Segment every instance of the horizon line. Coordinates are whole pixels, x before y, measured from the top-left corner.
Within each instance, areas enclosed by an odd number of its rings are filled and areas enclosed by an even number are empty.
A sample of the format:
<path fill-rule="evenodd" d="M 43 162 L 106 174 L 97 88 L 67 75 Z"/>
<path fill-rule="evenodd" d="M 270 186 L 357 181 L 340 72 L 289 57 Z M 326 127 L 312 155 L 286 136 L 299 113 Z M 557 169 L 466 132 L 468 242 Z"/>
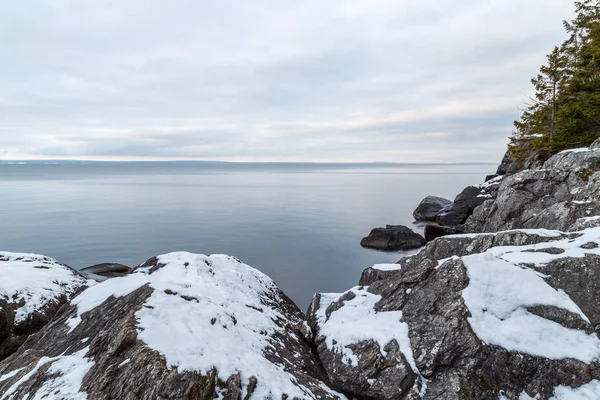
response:
<path fill-rule="evenodd" d="M 54 159 L 14 159 L 4 160 L 0 159 L 0 164 L 32 164 L 36 163 L 55 164 L 138 164 L 159 163 L 166 164 L 170 163 L 191 164 L 333 164 L 346 165 L 350 164 L 357 165 L 449 165 L 479 165 L 498 164 L 495 162 L 472 161 L 466 162 L 400 162 L 378 161 L 349 162 L 341 161 L 234 161 L 212 160 L 188 160 L 184 159 L 166 160 L 102 160 Z"/>

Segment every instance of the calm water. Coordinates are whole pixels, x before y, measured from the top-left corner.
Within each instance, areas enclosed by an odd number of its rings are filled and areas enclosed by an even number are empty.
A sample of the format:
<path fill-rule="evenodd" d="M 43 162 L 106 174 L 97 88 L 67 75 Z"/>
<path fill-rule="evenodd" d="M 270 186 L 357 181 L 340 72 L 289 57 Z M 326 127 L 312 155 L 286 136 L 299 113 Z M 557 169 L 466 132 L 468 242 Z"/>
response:
<path fill-rule="evenodd" d="M 116 262 L 134 266 L 153 255 L 179 250 L 203 253 L 223 253 L 233 255 L 271 276 L 287 294 L 303 308 L 307 306 L 313 293 L 342 291 L 356 285 L 362 270 L 375 263 L 398 261 L 400 255 L 361 249 L 359 242 L 373 227 L 388 224 L 411 224 L 412 212 L 420 200 L 429 194 L 452 198 L 465 186 L 482 182 L 485 175 L 493 172 L 495 165 L 330 165 L 130 164 L 30 165 L 0 165 L 0 250 L 46 254 L 78 269 L 102 262 Z"/>

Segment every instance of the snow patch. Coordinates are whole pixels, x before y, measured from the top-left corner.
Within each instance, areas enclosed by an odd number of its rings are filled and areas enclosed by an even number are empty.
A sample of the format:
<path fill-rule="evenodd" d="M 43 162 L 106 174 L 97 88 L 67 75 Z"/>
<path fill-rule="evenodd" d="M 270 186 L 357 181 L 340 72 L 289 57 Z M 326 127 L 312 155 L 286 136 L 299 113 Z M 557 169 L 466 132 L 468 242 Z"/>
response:
<path fill-rule="evenodd" d="M 0 298 L 4 298 L 8 303 L 24 303 L 16 311 L 15 324 L 26 320 L 36 311 L 38 311 L 61 296 L 71 294 L 86 283 L 85 279 L 68 267 L 50 258 L 41 255 L 5 252 L 0 252 Z"/>
<path fill-rule="evenodd" d="M 462 257 L 470 279 L 469 285 L 463 290 L 463 298 L 472 315 L 468 320 L 477 336 L 486 343 L 498 345 L 511 351 L 516 351 L 552 359 L 574 358 L 587 363 L 600 359 L 600 341 L 596 335 L 589 335 L 583 331 L 566 328 L 559 324 L 528 312 L 526 307 L 538 305 L 546 305 L 558 307 L 580 315 L 584 320 L 588 320 L 581 310 L 564 292 L 556 290 L 547 284 L 539 274 L 531 269 L 523 268 L 505 260 L 496 257 L 490 250 L 485 253 Z"/>
<path fill-rule="evenodd" d="M 85 375 L 91 368 L 94 364 L 94 362 L 84 357 L 89 350 L 89 346 L 71 355 L 63 355 L 55 357 L 42 357 L 32 369 L 14 384 L 8 388 L 0 399 L 2 400 L 15 399 L 14 394 L 22 384 L 28 380 L 47 364 L 52 363 L 45 375 L 57 375 L 48 380 L 34 393 L 30 393 L 29 396 L 34 395 L 33 400 L 40 400 L 52 398 L 59 399 L 86 400 L 88 394 L 80 391 L 83 379 Z M 20 370 L 17 370 L 12 376 L 16 375 Z"/>
<path fill-rule="evenodd" d="M 554 389 L 553 397 L 549 400 L 595 400 L 600 399 L 600 381 L 594 380 L 576 389 L 564 386 L 560 386 Z"/>
<path fill-rule="evenodd" d="M 384 271 L 390 271 L 399 270 L 401 269 L 401 265 L 399 264 L 375 264 L 377 265 L 373 265 L 372 268 L 377 270 Z"/>
<path fill-rule="evenodd" d="M 421 377 L 422 387 L 422 396 L 425 392 L 427 382 L 421 375 L 416 365 L 410 343 L 407 323 L 401 322 L 402 316 L 402 311 L 393 311 L 379 312 L 375 311 L 375 306 L 382 296 L 370 293 L 363 288 L 356 287 L 342 294 L 321 294 L 320 304 L 316 313 L 317 323 L 319 327 L 319 334 L 326 338 L 326 345 L 331 351 L 341 354 L 345 362 L 351 365 L 357 365 L 359 360 L 348 346 L 362 341 L 371 340 L 377 342 L 382 353 L 387 355 L 383 349 L 389 342 L 395 339 L 411 368 L 415 373 Z M 337 301 L 344 295 L 352 291 L 357 296 L 350 300 L 345 301 L 342 307 L 335 311 L 327 319 L 326 310 L 329 305 Z"/>

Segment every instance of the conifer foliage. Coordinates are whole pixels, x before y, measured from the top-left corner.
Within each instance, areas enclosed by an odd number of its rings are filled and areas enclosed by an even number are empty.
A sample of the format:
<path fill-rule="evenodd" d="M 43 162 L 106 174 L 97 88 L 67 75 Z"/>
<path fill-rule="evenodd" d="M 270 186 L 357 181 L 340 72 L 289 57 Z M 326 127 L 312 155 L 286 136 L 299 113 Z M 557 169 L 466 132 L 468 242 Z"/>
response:
<path fill-rule="evenodd" d="M 571 21 L 565 21 L 564 26 L 568 36 L 567 40 L 560 46 L 555 47 L 547 57 L 546 63 L 541 67 L 538 75 L 531 80 L 535 90 L 535 96 L 524 111 L 519 120 L 515 121 L 515 131 L 511 141 L 510 150 L 517 159 L 532 151 L 545 157 L 565 149 L 587 146 L 600 136 L 600 0 L 584 0 L 575 2 L 576 17 Z"/>

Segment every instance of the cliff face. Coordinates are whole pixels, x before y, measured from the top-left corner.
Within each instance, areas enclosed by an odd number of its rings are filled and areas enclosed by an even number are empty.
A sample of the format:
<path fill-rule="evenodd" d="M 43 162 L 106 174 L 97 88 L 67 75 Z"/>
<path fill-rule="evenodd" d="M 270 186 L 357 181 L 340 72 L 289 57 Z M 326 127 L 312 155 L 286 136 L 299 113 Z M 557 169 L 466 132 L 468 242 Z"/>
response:
<path fill-rule="evenodd" d="M 502 179 L 495 198 L 487 200 L 475 210 L 465 223 L 466 230 L 470 232 L 493 232 L 501 230 L 523 228 L 541 228 L 567 230 L 573 230 L 579 228 L 577 221 L 583 218 L 600 215 L 600 153 L 598 149 L 579 149 L 560 153 L 552 157 L 538 169 L 526 170 L 508 176 Z"/>
<path fill-rule="evenodd" d="M 315 294 L 306 316 L 266 276 L 230 257 L 175 253 L 148 260 L 130 274 L 100 282 L 67 301 L 85 281 L 78 276 L 59 284 L 66 296 L 42 328 L 0 364 L 0 399 L 93 399 L 268 399 L 449 400 L 600 399 L 600 149 L 582 149 L 558 154 L 539 167 L 499 177 L 479 187 L 469 188 L 439 211 L 472 233 L 440 237 L 426 244 L 419 253 L 393 264 L 377 265 L 365 270 L 358 286 L 338 294 Z M 44 274 L 41 286 L 52 285 L 55 279 Z M 1 311 L 15 310 L 6 296 Z M 22 289 L 40 287 L 36 283 L 24 281 Z M 18 272 L 25 264 L 11 264 L 11 268 Z M 8 293 L 4 281 L 0 279 L 0 289 Z"/>

